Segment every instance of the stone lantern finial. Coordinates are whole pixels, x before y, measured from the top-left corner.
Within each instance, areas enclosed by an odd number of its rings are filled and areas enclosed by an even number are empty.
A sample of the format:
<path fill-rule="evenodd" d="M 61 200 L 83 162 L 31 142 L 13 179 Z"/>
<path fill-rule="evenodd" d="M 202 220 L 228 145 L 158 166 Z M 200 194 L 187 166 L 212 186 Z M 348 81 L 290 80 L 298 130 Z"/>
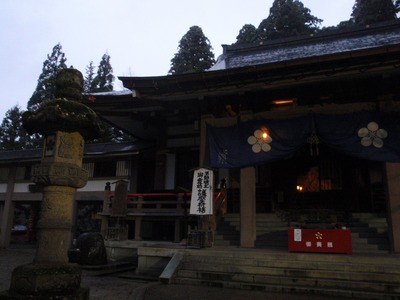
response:
<path fill-rule="evenodd" d="M 56 81 L 56 88 L 55 97 L 61 99 L 67 99 L 71 101 L 76 101 L 80 102 L 82 99 L 82 92 L 84 81 L 83 77 L 81 72 L 75 69 L 72 68 L 68 69 L 64 69 L 60 70 L 57 76 Z"/>

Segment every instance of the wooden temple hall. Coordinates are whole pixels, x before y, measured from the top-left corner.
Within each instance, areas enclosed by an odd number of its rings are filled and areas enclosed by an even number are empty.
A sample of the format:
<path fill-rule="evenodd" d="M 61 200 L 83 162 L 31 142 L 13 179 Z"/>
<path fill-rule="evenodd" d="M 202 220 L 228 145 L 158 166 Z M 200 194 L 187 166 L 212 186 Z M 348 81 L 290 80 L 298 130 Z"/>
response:
<path fill-rule="evenodd" d="M 223 53 L 212 68 L 206 72 L 150 77 L 119 77 L 126 91 L 92 94 L 85 103 L 109 123 L 152 145 L 141 152 L 137 170 L 128 187 L 128 193 L 161 193 L 192 190 L 193 170 L 204 168 L 214 171 L 214 192 L 221 191 L 227 194 L 223 201 L 214 207 L 214 216 L 202 217 L 198 228 L 215 232 L 215 244 L 222 243 L 244 247 L 292 247 L 292 251 L 336 252 L 352 252 L 338 246 L 335 240 L 346 241 L 346 231 L 354 233 L 363 223 L 377 233 L 375 249 L 400 253 L 400 22 L 391 22 L 345 31 L 338 31 L 266 42 L 258 45 L 223 45 Z M 333 235 L 329 244 L 299 244 L 306 239 L 306 230 L 332 230 L 340 233 L 339 237 Z M 136 218 L 136 226 L 147 219 L 145 214 Z M 358 250 L 353 238 L 353 252 Z M 136 227 L 136 240 L 140 231 Z M 267 225 L 276 222 L 279 226 Z"/>

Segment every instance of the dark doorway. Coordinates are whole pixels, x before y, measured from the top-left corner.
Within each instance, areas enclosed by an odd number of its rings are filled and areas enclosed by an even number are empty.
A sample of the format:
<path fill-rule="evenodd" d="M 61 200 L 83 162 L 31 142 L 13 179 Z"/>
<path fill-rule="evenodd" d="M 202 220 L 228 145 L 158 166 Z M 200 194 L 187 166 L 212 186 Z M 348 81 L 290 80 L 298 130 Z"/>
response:
<path fill-rule="evenodd" d="M 383 208 L 383 204 L 378 208 L 378 203 L 384 202 L 384 193 L 382 189 L 383 176 L 382 163 L 369 161 L 347 156 L 337 152 L 323 145 L 318 145 L 318 149 L 312 149 L 307 145 L 300 150 L 292 157 L 266 165 L 258 166 L 257 197 L 262 199 L 257 199 L 257 204 L 261 212 L 267 212 L 271 207 L 272 211 L 278 209 L 328 209 L 358 211 L 367 212 Z"/>

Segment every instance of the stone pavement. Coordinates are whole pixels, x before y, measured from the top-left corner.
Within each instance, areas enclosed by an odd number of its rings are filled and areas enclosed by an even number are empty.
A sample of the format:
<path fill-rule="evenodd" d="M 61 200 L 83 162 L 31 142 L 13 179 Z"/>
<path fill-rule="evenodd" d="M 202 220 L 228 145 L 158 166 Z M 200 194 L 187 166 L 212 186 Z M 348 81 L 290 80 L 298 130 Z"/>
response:
<path fill-rule="evenodd" d="M 209 287 L 178 285 L 167 285 L 156 282 L 144 281 L 146 280 L 121 278 L 116 275 L 100 276 L 93 276 L 88 270 L 83 270 L 82 277 L 82 287 L 90 287 L 90 300 L 151 300 L 227 300 L 298 300 L 309 300 L 338 299 L 333 297 L 306 295 L 301 295 L 270 293 L 255 291 L 225 289 L 214 287 Z M 0 249 L 0 292 L 9 288 L 12 270 L 17 266 L 32 262 L 35 254 L 35 248 L 32 246 L 13 245 L 6 249 Z"/>

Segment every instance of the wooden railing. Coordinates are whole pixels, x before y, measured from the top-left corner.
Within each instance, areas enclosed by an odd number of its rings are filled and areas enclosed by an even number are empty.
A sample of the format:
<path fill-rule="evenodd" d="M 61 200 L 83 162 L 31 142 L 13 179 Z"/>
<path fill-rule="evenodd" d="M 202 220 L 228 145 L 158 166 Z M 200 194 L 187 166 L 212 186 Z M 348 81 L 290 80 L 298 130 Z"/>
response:
<path fill-rule="evenodd" d="M 105 239 L 110 240 L 124 240 L 128 239 L 128 229 L 125 227 L 108 227 L 106 232 Z"/>
<path fill-rule="evenodd" d="M 126 206 L 126 214 L 134 216 L 148 215 L 159 216 L 184 216 L 189 214 L 190 207 L 191 193 L 131 193 L 127 195 Z M 220 205 L 222 205 L 225 200 L 224 194 L 220 191 L 215 193 L 214 200 L 214 210 L 217 211 Z M 114 194 L 110 193 L 108 199 L 104 202 L 103 209 L 103 213 L 112 213 L 112 207 Z"/>

